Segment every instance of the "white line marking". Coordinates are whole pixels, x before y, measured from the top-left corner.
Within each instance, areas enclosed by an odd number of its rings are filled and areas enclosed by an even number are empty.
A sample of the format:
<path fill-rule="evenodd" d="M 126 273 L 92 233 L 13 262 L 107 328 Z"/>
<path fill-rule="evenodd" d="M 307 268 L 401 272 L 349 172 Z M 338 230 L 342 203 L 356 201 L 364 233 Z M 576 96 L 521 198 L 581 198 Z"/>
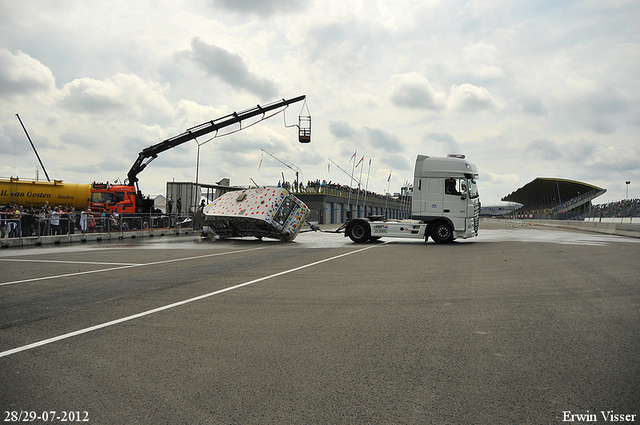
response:
<path fill-rule="evenodd" d="M 227 292 L 247 286 L 314 266 L 373 248 L 382 246 L 386 243 L 371 246 L 360 249 L 321 260 L 308 264 L 236 285 L 198 296 L 150 310 L 93 326 L 75 331 L 37 342 L 8 350 L 0 353 L 0 358 L 24 351 L 83 334 L 135 319 L 173 308 Z"/>
<path fill-rule="evenodd" d="M 173 262 L 197 259 L 245 252 L 264 249 L 266 248 L 253 248 L 241 250 L 231 251 L 220 253 L 208 254 L 199 256 L 165 260 L 150 263 L 132 264 L 111 268 L 78 272 L 66 274 L 49 276 L 2 283 L 0 283 L 0 286 L 4 286 L 22 283 L 32 282 L 44 280 L 48 280 L 73 276 L 78 276 L 86 274 L 90 274 L 118 270 L 129 268 L 147 266 Z M 79 263 L 82 264 L 90 264 L 88 263 Z"/>
<path fill-rule="evenodd" d="M 142 265 L 137 263 L 121 263 L 99 262 L 84 262 L 80 261 L 58 260 L 54 260 L 32 259 L 14 259 L 2 258 L 0 261 L 11 262 L 26 262 L 49 263 L 74 264 L 101 265 L 125 265 L 129 266 L 136 265 Z"/>

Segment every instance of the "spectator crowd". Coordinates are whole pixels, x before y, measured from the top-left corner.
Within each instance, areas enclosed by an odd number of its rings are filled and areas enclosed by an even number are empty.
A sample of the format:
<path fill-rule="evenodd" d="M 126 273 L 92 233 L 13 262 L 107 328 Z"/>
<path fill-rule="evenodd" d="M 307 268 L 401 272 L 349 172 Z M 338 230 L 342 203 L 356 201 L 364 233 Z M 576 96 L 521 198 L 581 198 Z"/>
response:
<path fill-rule="evenodd" d="M 24 237 L 44 235 L 52 235 L 73 234 L 75 230 L 77 219 L 74 207 L 66 207 L 58 206 L 50 207 L 47 201 L 41 209 L 27 208 L 18 205 L 6 206 L 0 211 L 0 237 Z"/>
<path fill-rule="evenodd" d="M 615 218 L 620 217 L 633 217 L 640 216 L 640 199 L 636 198 L 637 199 L 629 199 L 601 204 L 593 205 L 591 211 L 587 216 L 594 217 L 610 217 Z"/>
<path fill-rule="evenodd" d="M 372 197 L 385 200 L 386 196 L 370 191 L 359 188 L 352 188 L 348 185 L 344 185 L 324 180 L 321 181 L 319 180 L 309 180 L 305 188 L 302 182 L 298 183 L 298 182 L 291 183 L 286 181 L 284 183 L 280 181 L 278 183 L 278 187 L 283 187 L 295 193 L 315 193 L 320 192 L 320 189 L 325 188 L 329 188 L 347 192 L 351 191 L 352 194 L 357 195 Z"/>
<path fill-rule="evenodd" d="M 0 212 L 0 238 L 7 238 L 74 234 L 77 230 L 86 233 L 101 232 L 108 220 L 114 229 L 118 226 L 118 214 L 107 216 L 100 214 L 94 215 L 88 206 L 83 212 L 77 213 L 74 207 L 64 207 L 60 205 L 52 207 L 46 201 L 44 206 L 40 209 L 28 208 L 19 205 L 5 206 Z"/>

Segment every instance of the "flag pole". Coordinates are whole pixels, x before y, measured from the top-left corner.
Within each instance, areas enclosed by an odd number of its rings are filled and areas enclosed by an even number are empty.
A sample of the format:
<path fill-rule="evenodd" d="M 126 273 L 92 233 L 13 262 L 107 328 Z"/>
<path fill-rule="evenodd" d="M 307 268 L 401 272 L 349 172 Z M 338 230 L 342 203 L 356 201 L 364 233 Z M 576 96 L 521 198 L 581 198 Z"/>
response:
<path fill-rule="evenodd" d="M 365 218 L 366 216 L 366 205 L 368 186 L 370 174 L 371 164 L 371 158 L 369 161 L 369 166 L 368 170 L 367 181 L 365 187 L 364 203 L 363 207 L 365 212 Z"/>
<path fill-rule="evenodd" d="M 350 202 L 352 189 L 353 181 L 353 176 L 355 168 L 355 159 L 357 153 L 357 149 L 352 156 L 351 159 L 354 159 L 353 165 L 352 168 L 351 179 L 349 187 L 349 191 L 347 208 L 349 209 L 349 219 L 352 219 L 351 214 L 352 212 Z"/>
<path fill-rule="evenodd" d="M 389 196 L 390 180 L 392 172 L 392 170 L 390 170 L 390 173 L 388 179 L 388 185 L 387 192 L 385 198 L 385 214 L 387 219 L 389 218 L 388 215 L 388 209 L 387 205 Z"/>
<path fill-rule="evenodd" d="M 359 212 L 359 197 L 361 189 L 362 174 L 364 166 L 361 169 L 361 171 L 358 184 L 358 189 L 356 203 L 356 212 Z M 360 165 L 360 164 L 364 159 L 364 155 L 363 157 L 358 163 L 356 166 L 356 167 Z"/>

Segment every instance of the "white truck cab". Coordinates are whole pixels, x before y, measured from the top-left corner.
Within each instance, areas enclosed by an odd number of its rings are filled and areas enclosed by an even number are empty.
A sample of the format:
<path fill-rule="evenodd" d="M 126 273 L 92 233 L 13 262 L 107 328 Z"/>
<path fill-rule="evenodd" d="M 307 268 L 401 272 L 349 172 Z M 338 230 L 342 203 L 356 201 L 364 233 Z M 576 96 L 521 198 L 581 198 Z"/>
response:
<path fill-rule="evenodd" d="M 465 159 L 464 155 L 455 154 L 447 157 L 432 157 L 418 154 L 415 165 L 412 201 L 412 222 L 391 222 L 372 217 L 352 220 L 346 225 L 345 234 L 355 242 L 360 243 L 386 236 L 392 237 L 423 238 L 427 240 L 430 235 L 436 243 L 448 243 L 457 238 L 470 238 L 478 235 L 480 203 L 476 180 L 478 173 L 477 167 Z"/>

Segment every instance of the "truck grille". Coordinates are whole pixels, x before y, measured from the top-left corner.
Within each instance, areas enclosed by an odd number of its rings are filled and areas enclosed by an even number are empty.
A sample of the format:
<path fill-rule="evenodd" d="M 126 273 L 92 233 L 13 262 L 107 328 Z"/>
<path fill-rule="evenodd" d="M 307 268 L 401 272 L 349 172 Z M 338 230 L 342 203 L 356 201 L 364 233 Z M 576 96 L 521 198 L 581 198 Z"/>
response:
<path fill-rule="evenodd" d="M 474 209 L 474 215 L 473 219 L 474 229 L 475 234 L 477 235 L 479 231 L 479 216 L 481 208 L 481 205 L 479 201 L 475 206 Z"/>

